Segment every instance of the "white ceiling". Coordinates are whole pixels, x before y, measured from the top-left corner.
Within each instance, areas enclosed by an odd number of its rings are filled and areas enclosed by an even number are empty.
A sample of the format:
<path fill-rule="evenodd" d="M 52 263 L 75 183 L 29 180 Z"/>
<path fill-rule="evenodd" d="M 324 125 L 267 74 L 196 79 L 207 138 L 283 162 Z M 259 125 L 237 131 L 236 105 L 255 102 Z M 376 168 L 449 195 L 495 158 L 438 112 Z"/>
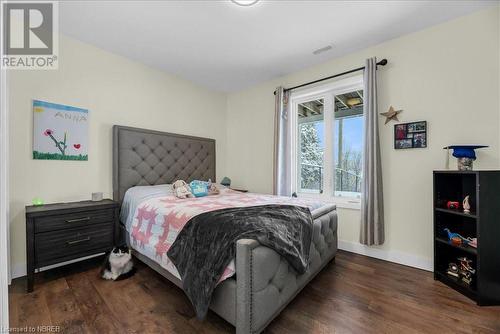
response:
<path fill-rule="evenodd" d="M 214 90 L 227 92 L 236 91 L 363 48 L 496 4 L 496 1 L 284 1 L 262 1 L 251 7 L 239 7 L 229 0 L 199 1 L 60 1 L 60 28 L 62 32 L 85 42 L 163 70 Z M 334 44 L 332 49 L 317 56 L 311 52 L 329 44 Z"/>

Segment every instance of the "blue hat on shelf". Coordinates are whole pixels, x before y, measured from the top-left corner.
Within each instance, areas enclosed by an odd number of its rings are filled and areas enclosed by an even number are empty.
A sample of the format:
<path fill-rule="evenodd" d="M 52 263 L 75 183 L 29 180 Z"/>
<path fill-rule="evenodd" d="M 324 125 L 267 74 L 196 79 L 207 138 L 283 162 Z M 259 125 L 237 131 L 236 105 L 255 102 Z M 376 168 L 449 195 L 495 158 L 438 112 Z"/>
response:
<path fill-rule="evenodd" d="M 450 146 L 444 147 L 444 149 L 453 149 L 453 151 L 452 155 L 457 158 L 469 158 L 473 160 L 476 160 L 475 149 L 490 147 L 486 145 L 452 145 Z"/>

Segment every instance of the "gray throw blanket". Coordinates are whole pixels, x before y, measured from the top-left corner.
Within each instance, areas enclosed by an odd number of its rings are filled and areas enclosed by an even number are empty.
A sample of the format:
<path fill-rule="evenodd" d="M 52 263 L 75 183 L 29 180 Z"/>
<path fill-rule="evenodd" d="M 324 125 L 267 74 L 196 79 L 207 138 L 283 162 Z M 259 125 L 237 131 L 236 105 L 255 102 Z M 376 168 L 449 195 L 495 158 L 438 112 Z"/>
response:
<path fill-rule="evenodd" d="M 212 294 L 227 265 L 235 256 L 237 239 L 257 239 L 261 244 L 274 250 L 286 259 L 293 268 L 300 274 L 304 273 L 308 266 L 310 245 L 312 240 L 312 217 L 308 208 L 288 205 L 266 205 L 250 207 L 222 209 L 201 214 L 192 218 L 184 227 L 167 253 L 169 258 L 177 268 L 182 280 L 184 290 L 194 307 L 198 318 L 203 319 L 207 314 Z"/>

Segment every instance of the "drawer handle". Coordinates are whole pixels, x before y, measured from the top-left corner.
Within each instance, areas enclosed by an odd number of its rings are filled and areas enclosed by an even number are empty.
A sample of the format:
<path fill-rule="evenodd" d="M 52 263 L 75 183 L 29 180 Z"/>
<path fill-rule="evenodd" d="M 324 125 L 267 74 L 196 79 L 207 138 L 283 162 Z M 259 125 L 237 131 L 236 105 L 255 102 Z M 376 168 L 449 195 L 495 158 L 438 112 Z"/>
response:
<path fill-rule="evenodd" d="M 91 240 L 91 238 L 89 237 L 86 238 L 72 241 L 67 241 L 67 245 L 71 245 L 78 244 L 83 242 L 87 242 Z"/>
<path fill-rule="evenodd" d="M 89 221 L 90 219 L 90 217 L 83 217 L 85 218 L 80 218 L 76 219 L 66 220 L 67 223 L 73 223 L 85 221 Z"/>

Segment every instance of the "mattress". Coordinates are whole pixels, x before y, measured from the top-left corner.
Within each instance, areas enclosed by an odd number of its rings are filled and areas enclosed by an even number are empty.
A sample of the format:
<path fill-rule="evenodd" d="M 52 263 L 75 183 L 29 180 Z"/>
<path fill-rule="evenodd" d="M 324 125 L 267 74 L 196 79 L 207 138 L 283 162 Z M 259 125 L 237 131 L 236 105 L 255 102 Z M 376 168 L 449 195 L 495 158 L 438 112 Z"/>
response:
<path fill-rule="evenodd" d="M 137 252 L 151 260 L 180 280 L 180 276 L 175 266 L 170 260 L 166 254 L 184 226 L 191 218 L 206 212 L 222 209 L 238 207 L 245 207 L 274 204 L 286 204 L 307 207 L 313 215 L 313 219 L 322 214 L 335 208 L 331 204 L 309 199 L 284 197 L 251 193 L 243 193 L 219 186 L 219 194 L 197 198 L 181 199 L 174 196 L 171 185 L 162 185 L 160 186 L 143 186 L 130 188 L 125 195 L 121 212 L 121 221 L 125 224 L 131 247 Z M 232 260 L 225 269 L 220 282 L 234 275 L 235 271 L 234 259 Z"/>

